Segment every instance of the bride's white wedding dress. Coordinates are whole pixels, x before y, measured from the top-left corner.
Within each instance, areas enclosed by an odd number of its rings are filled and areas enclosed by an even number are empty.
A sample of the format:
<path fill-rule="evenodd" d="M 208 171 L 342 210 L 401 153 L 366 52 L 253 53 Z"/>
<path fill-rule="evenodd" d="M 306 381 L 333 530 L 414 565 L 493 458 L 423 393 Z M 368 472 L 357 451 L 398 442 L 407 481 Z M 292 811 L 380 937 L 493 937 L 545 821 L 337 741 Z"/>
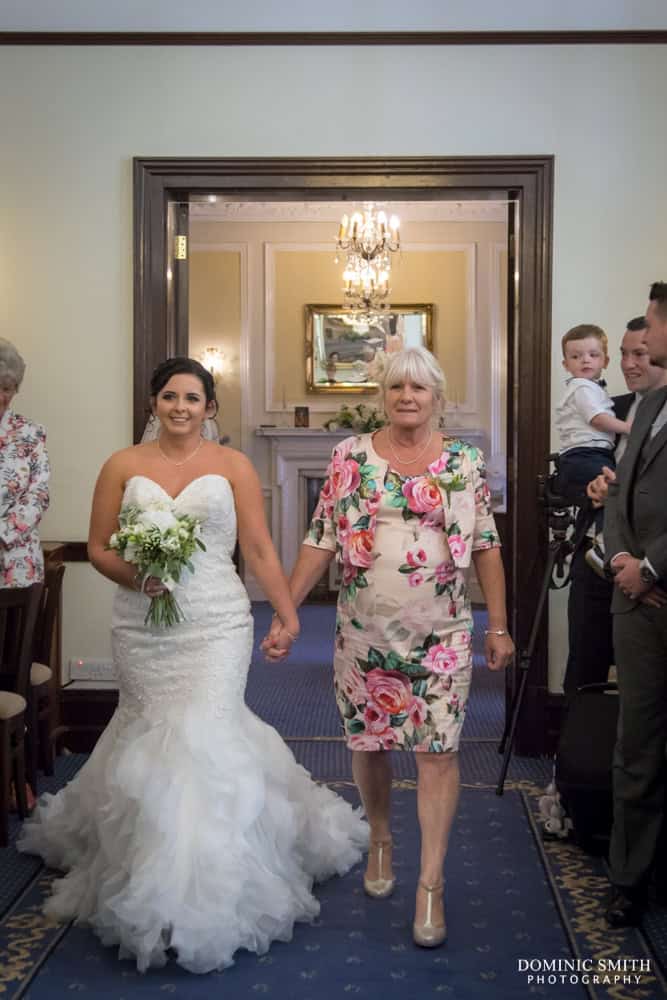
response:
<path fill-rule="evenodd" d="M 273 728 L 256 718 L 243 701 L 252 644 L 252 621 L 247 593 L 235 571 L 231 556 L 236 539 L 236 518 L 231 484 L 221 475 L 209 474 L 193 480 L 174 500 L 175 510 L 202 518 L 206 551 L 196 553 L 194 574 L 185 573 L 175 593 L 188 621 L 159 633 L 143 625 L 149 599 L 120 586 L 115 596 L 112 627 L 113 653 L 119 681 L 119 706 L 90 758 L 72 782 L 56 795 L 43 795 L 33 819 L 26 822 L 18 849 L 41 855 L 49 865 L 69 872 L 57 882 L 44 910 L 52 917 L 89 922 L 105 944 L 119 944 L 121 956 L 134 955 L 140 970 L 165 963 L 169 948 L 183 967 L 201 973 L 231 965 L 235 951 L 242 948 L 263 954 L 273 940 L 290 940 L 294 922 L 314 919 L 320 907 L 311 890 L 313 881 L 344 873 L 360 859 L 368 837 L 366 821 L 341 798 L 312 781 Z M 137 475 L 126 484 L 124 502 L 139 505 L 171 499 L 156 482 Z"/>

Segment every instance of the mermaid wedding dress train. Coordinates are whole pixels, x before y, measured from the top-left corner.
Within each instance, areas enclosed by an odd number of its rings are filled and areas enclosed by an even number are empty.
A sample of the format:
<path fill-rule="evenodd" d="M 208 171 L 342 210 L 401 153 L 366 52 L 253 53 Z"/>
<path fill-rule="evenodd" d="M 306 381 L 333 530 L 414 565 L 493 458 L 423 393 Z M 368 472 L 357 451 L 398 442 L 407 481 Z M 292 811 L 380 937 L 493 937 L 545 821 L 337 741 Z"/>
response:
<path fill-rule="evenodd" d="M 115 596 L 111 639 L 119 686 L 119 707 L 82 770 L 60 793 L 42 796 L 34 817 L 25 824 L 18 849 L 41 855 L 48 865 L 68 872 L 56 882 L 44 911 L 53 918 L 89 923 L 105 944 L 119 944 L 121 956 L 135 956 L 139 970 L 166 963 L 168 949 L 187 970 L 202 973 L 230 965 L 238 948 L 263 954 L 273 940 L 290 940 L 294 922 L 316 918 L 320 907 L 312 892 L 312 883 L 346 871 L 359 860 L 368 840 L 367 823 L 343 799 L 312 781 L 273 728 L 260 721 L 243 702 L 253 639 L 249 600 L 231 559 L 237 533 L 232 487 L 223 476 L 212 474 L 195 479 L 173 500 L 174 509 L 201 518 L 206 551 L 194 556 L 194 574 L 185 573 L 175 593 L 187 619 L 183 624 L 158 632 L 144 626 L 148 598 L 120 587 Z M 156 500 L 171 504 L 171 498 L 153 480 L 137 475 L 127 482 L 124 502 L 143 506 Z"/>

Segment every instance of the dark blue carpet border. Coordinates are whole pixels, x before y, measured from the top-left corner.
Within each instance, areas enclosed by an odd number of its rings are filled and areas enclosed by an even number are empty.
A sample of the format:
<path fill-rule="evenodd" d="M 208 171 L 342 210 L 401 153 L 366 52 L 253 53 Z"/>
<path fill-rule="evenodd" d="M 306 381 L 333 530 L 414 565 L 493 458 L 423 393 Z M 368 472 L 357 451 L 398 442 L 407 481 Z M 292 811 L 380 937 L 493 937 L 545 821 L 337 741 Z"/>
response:
<path fill-rule="evenodd" d="M 580 959 L 602 959 L 610 964 L 625 961 L 650 962 L 650 972 L 642 974 L 641 984 L 616 983 L 608 987 L 602 984 L 588 983 L 587 990 L 591 1000 L 661 1000 L 667 995 L 667 982 L 664 974 L 661 955 L 644 920 L 641 926 L 618 929 L 609 928 L 604 918 L 604 902 L 609 886 L 607 866 L 603 858 L 588 855 L 573 842 L 566 840 L 543 840 L 538 819 L 541 790 L 527 785 L 521 792 L 526 815 L 534 836 L 545 872 L 569 935 L 574 955 Z"/>

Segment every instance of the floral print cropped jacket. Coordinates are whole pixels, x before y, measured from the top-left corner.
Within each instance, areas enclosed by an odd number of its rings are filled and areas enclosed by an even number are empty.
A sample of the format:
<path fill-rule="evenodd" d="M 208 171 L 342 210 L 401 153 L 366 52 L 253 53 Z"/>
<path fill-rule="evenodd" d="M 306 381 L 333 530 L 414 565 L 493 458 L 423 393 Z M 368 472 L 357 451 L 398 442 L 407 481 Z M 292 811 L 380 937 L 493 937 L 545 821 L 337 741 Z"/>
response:
<path fill-rule="evenodd" d="M 377 513 L 383 491 L 391 492 L 391 506 L 401 506 L 406 519 L 416 516 L 424 526 L 443 529 L 446 533 L 452 559 L 458 569 L 469 567 L 473 551 L 494 547 L 500 544 L 491 509 L 490 496 L 482 454 L 477 448 L 459 440 L 446 440 L 441 454 L 423 475 L 404 478 L 389 470 L 388 463 L 375 455 L 370 446 L 370 434 L 346 438 L 335 447 L 305 543 L 334 551 L 343 568 L 343 588 L 354 580 L 364 585 L 359 578 L 370 564 L 373 557 Z"/>
<path fill-rule="evenodd" d="M 43 579 L 43 557 L 38 534 L 39 523 L 49 504 L 49 463 L 45 445 L 46 435 L 43 426 L 32 422 L 8 409 L 0 419 L 0 586 L 7 588 L 24 587 Z"/>

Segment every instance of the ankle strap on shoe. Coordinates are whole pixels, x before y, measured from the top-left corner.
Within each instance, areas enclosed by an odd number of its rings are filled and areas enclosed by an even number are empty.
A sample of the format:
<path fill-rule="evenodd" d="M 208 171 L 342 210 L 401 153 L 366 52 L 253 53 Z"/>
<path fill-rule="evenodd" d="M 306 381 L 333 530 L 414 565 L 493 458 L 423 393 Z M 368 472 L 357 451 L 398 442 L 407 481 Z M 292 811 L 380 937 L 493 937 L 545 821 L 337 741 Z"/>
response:
<path fill-rule="evenodd" d="M 423 880 L 419 879 L 418 881 L 418 885 L 427 892 L 430 893 L 440 890 L 444 889 L 444 880 L 441 881 L 432 885 L 427 885 Z"/>

